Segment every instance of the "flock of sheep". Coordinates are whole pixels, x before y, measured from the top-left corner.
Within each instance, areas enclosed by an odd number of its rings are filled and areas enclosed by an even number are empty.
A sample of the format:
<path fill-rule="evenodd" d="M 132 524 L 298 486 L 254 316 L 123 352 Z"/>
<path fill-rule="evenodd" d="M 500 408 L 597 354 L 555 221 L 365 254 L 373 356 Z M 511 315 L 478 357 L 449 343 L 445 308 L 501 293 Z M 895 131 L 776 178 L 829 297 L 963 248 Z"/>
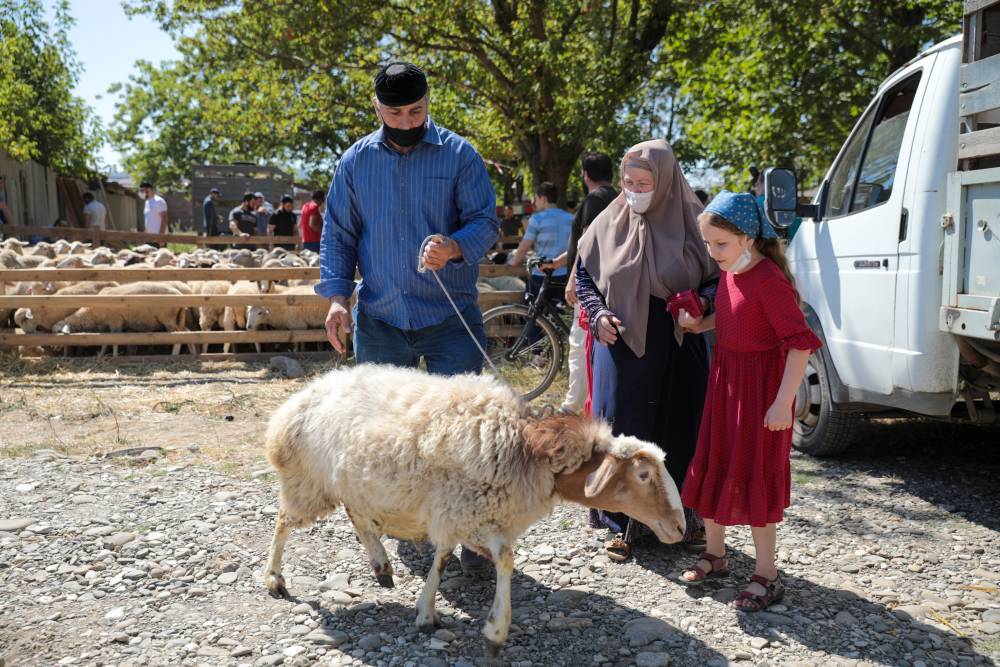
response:
<path fill-rule="evenodd" d="M 323 329 L 328 306 L 321 302 L 293 305 L 223 307 L 208 305 L 196 307 L 163 306 L 138 308 L 124 300 L 123 304 L 93 307 L 51 306 L 0 310 L 0 329 L 16 329 L 26 334 L 43 333 L 71 333 L 189 331 L 286 330 Z M 268 249 L 197 249 L 190 252 L 177 253 L 149 245 L 115 251 L 107 247 L 92 247 L 90 243 L 60 241 L 30 245 L 16 239 L 7 239 L 0 244 L 0 269 L 67 269 L 234 268 L 316 267 L 319 263 L 318 254 L 307 250 L 295 251 L 279 247 Z M 117 282 L 113 281 L 59 282 L 55 281 L 0 283 L 0 295 L 113 295 L 125 297 L 140 295 L 248 295 L 265 294 L 312 295 L 315 279 L 285 281 L 230 281 L 226 280 Z M 525 284 L 516 277 L 482 278 L 478 286 L 482 290 L 522 290 Z M 225 342 L 221 351 L 229 353 L 231 345 Z M 173 354 L 179 354 L 181 345 L 174 345 Z"/>

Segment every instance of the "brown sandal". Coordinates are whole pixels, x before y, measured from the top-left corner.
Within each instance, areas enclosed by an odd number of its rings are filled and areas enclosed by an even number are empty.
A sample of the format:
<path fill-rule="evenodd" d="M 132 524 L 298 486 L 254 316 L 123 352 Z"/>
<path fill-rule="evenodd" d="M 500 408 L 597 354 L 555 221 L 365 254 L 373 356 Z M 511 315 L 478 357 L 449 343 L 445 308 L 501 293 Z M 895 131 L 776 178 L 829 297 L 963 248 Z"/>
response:
<path fill-rule="evenodd" d="M 771 581 L 760 575 L 755 574 L 749 579 L 753 583 L 757 583 L 766 590 L 765 595 L 758 595 L 745 590 L 741 591 L 731 605 L 738 610 L 750 612 L 762 611 L 783 598 L 785 590 L 779 575 Z"/>
<path fill-rule="evenodd" d="M 608 558 L 617 562 L 622 562 L 626 560 L 630 557 L 631 549 L 630 545 L 624 541 L 623 536 L 620 534 L 613 539 L 606 542 L 604 546 Z"/>
<path fill-rule="evenodd" d="M 724 556 L 716 556 L 706 551 L 700 554 L 692 567 L 682 571 L 680 578 L 684 582 L 693 583 L 702 581 L 709 577 L 723 576 L 729 574 L 729 566 L 728 559 Z M 705 561 L 711 566 L 707 571 L 697 566 L 700 561 Z"/>

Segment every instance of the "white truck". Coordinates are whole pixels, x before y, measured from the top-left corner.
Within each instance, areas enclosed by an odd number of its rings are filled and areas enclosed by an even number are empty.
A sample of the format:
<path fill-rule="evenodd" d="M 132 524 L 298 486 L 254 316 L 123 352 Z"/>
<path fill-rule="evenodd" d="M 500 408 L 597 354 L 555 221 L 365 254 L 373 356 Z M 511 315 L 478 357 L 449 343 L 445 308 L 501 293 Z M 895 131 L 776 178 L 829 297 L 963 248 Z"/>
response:
<path fill-rule="evenodd" d="M 769 169 L 764 179 L 768 218 L 784 227 L 798 214 L 805 218 L 786 250 L 809 323 L 825 343 L 812 357 L 798 396 L 794 443 L 798 449 L 819 456 L 839 454 L 850 445 L 856 424 L 866 415 L 899 412 L 986 424 L 996 423 L 995 403 L 1000 389 L 1000 44 L 995 36 L 1000 25 L 1000 0 L 967 0 L 964 33 L 930 48 L 886 79 L 856 124 L 824 178 L 812 206 L 795 205 L 796 179 L 790 170 Z"/>

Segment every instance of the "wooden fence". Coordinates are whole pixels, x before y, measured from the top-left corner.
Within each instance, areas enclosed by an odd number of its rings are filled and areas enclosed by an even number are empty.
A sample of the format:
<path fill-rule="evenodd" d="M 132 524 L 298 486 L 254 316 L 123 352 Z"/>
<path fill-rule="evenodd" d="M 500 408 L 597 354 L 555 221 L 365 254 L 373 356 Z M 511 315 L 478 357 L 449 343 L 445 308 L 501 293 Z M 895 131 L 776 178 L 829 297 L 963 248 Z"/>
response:
<path fill-rule="evenodd" d="M 0 331 L 0 348 L 51 346 L 73 346 L 273 343 L 322 342 L 326 340 L 325 329 L 304 330 L 204 331 L 52 334 L 48 333 L 30 334 Z M 275 268 L 178 269 L 168 268 L 133 269 L 30 269 L 0 270 L 0 283 L 47 281 L 58 282 L 106 281 L 125 282 L 148 281 L 245 280 L 249 281 L 319 279 L 319 269 L 314 267 Z M 148 307 L 242 307 L 254 305 L 297 305 L 327 303 L 327 299 L 318 295 L 276 294 L 215 295 L 33 295 L 0 295 L 0 309 L 30 308 L 35 309 L 113 306 Z M 523 297 L 522 291 L 482 291 L 478 302 L 483 310 L 508 303 L 520 302 Z M 482 265 L 481 276 L 524 275 L 522 267 Z M 208 359 L 248 355 L 201 354 Z"/>

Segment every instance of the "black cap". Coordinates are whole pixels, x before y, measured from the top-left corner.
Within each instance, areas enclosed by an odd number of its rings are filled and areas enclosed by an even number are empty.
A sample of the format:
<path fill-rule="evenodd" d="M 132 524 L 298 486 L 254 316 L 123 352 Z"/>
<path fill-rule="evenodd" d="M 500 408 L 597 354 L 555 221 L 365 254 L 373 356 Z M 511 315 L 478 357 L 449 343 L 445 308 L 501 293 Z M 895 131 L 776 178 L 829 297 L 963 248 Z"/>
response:
<path fill-rule="evenodd" d="M 288 195 L 283 195 L 280 199 L 281 204 L 282 203 L 291 203 L 294 201 L 292 196 Z"/>
<path fill-rule="evenodd" d="M 374 79 L 375 94 L 380 103 L 389 106 L 399 107 L 412 104 L 420 100 L 427 94 L 428 86 L 425 74 L 419 67 L 407 62 L 393 62 L 386 65 L 379 70 Z"/>

